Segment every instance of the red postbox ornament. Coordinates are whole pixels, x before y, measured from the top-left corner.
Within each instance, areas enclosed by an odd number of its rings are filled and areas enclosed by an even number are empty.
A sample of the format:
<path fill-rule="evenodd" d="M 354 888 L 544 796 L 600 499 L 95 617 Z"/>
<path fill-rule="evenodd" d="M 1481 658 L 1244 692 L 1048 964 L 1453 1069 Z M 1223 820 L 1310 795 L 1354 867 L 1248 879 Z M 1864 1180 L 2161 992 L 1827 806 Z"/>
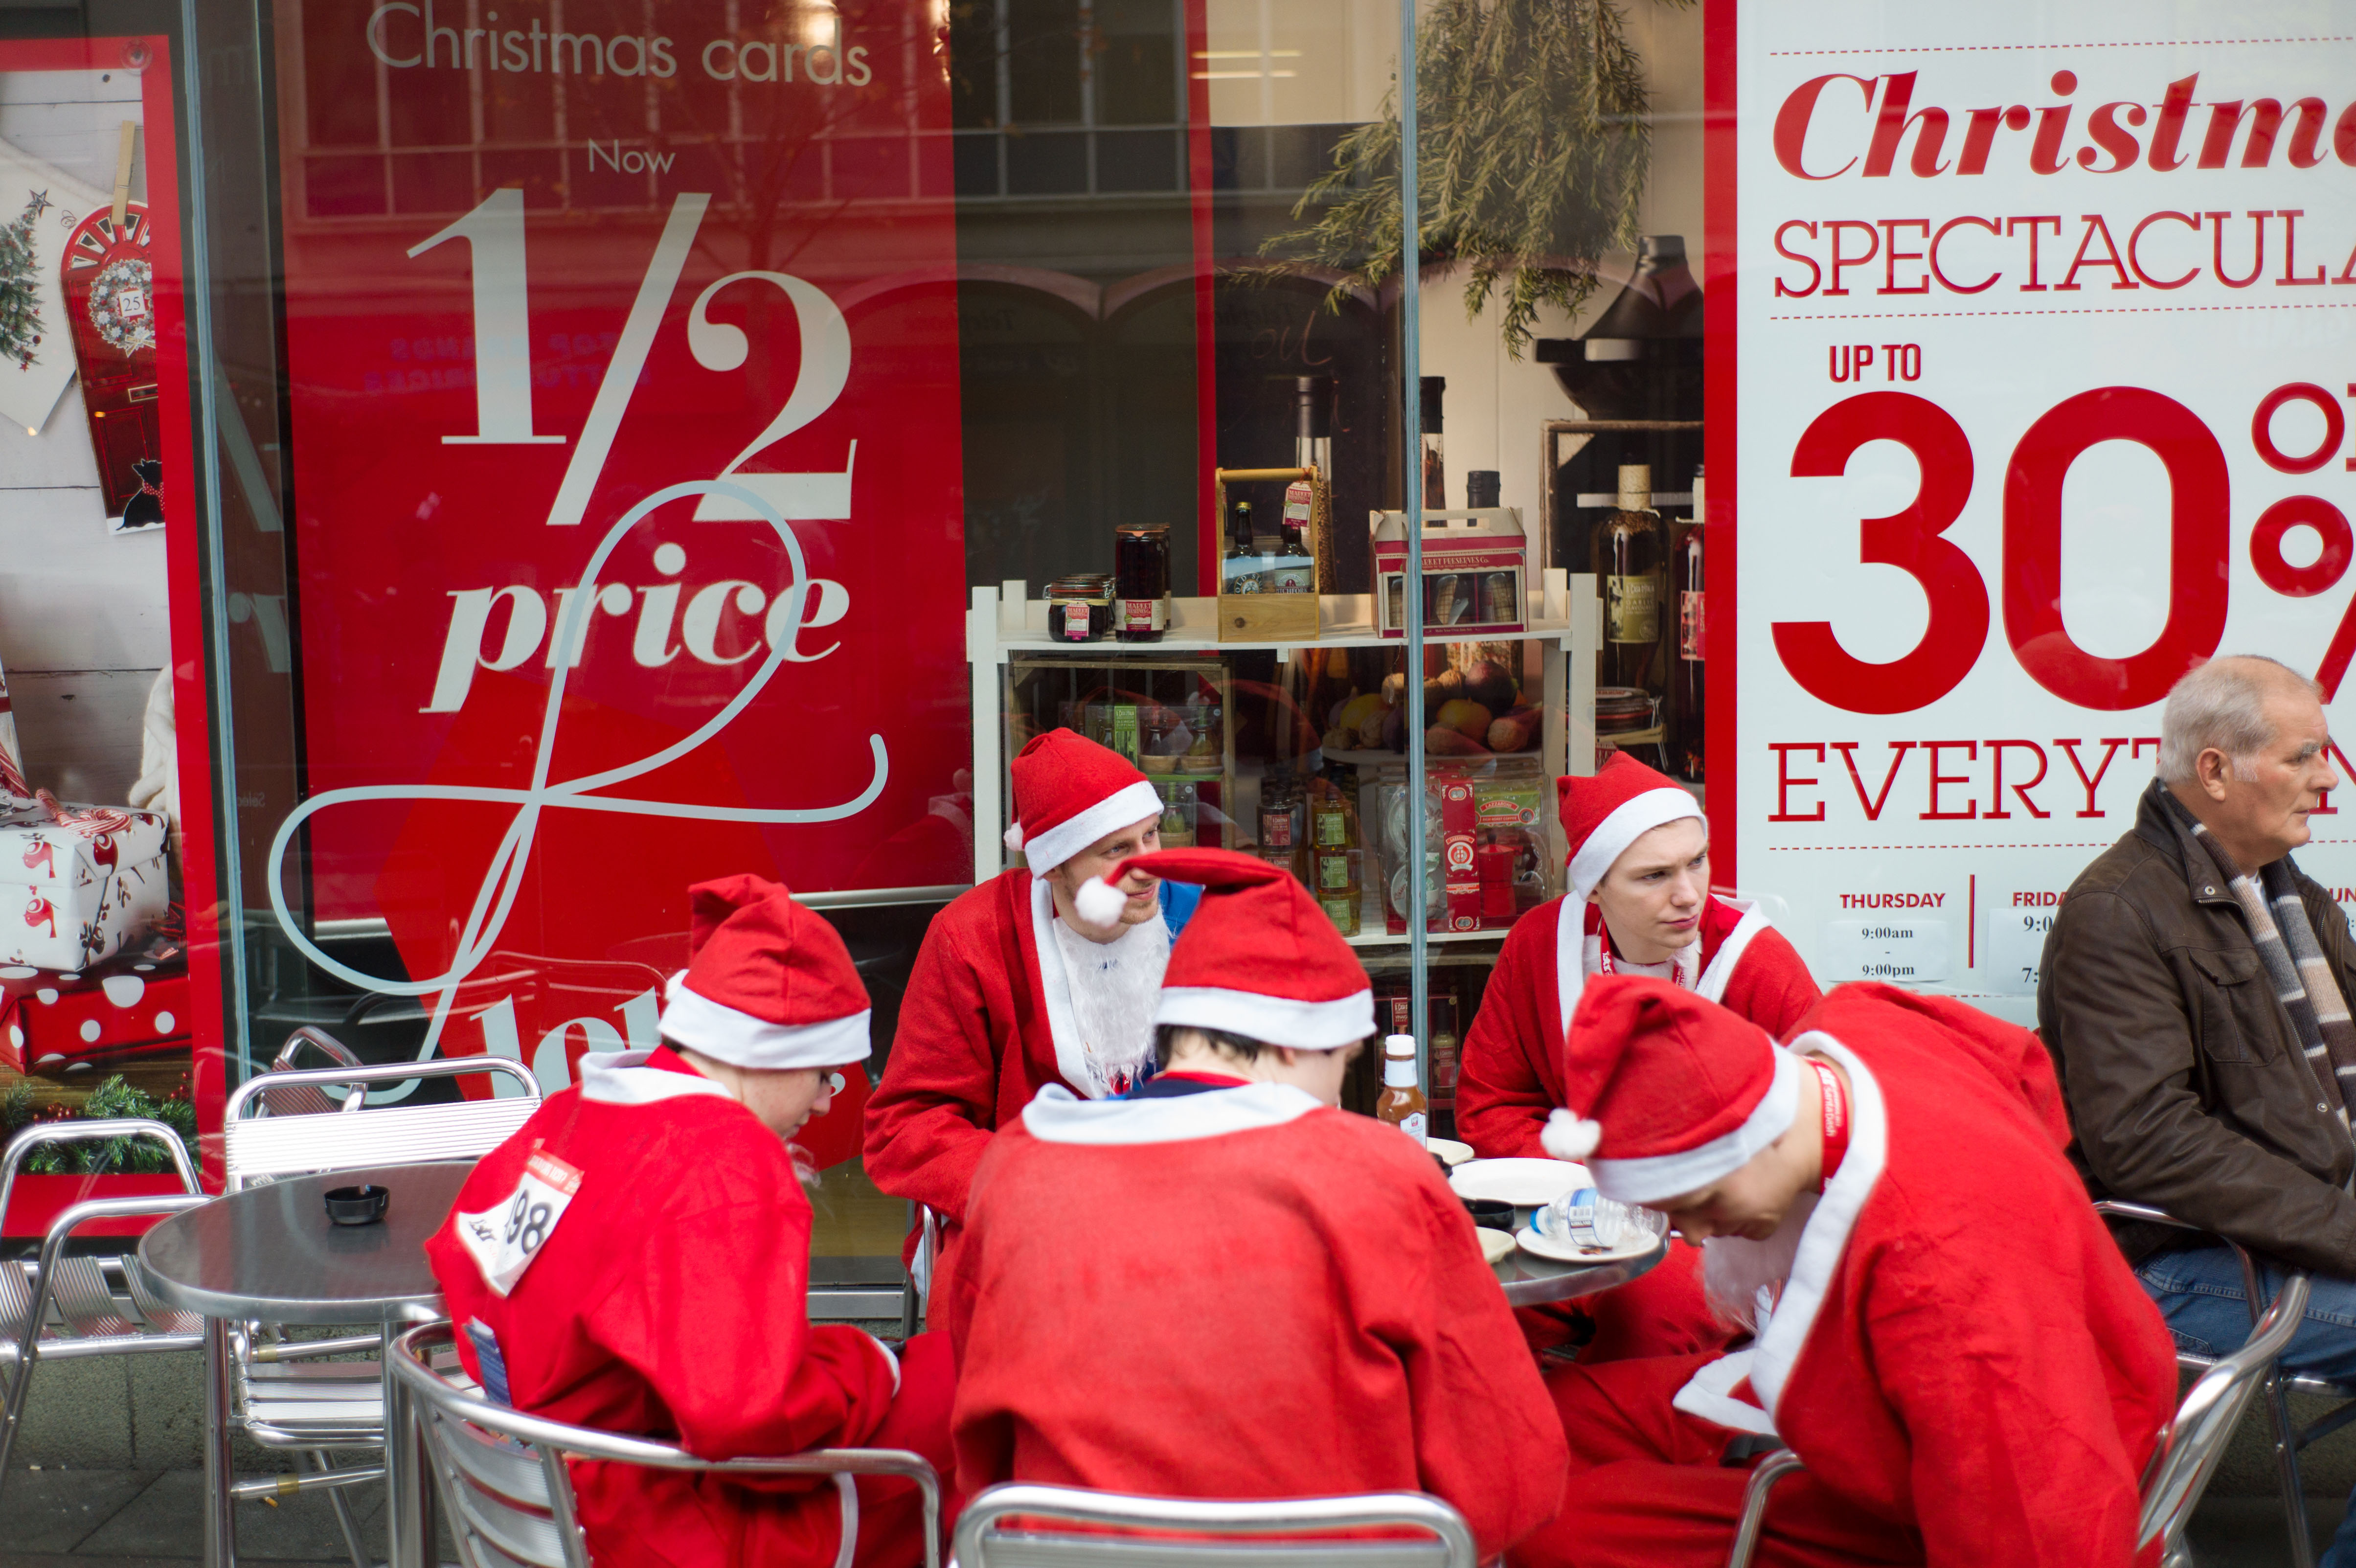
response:
<path fill-rule="evenodd" d="M 63 293 L 108 515 L 125 528 L 159 525 L 163 521 L 150 223 L 143 203 L 128 201 L 93 210 L 77 224 L 68 240 L 61 266 Z"/>

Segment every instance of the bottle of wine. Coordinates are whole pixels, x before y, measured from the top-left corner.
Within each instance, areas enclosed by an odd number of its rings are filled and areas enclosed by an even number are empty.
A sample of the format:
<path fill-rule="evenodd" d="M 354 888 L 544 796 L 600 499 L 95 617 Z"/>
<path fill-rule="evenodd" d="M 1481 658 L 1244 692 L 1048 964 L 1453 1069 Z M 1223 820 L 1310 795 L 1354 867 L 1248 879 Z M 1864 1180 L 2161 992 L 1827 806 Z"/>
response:
<path fill-rule="evenodd" d="M 1675 628 L 1664 626 L 1665 656 L 1670 673 L 1671 740 L 1669 757 L 1679 776 L 1695 782 L 1704 781 L 1705 743 L 1704 574 L 1705 505 L 1703 471 L 1697 467 L 1693 479 L 1693 516 L 1680 530 L 1672 546 L 1672 576 L 1678 593 Z"/>
<path fill-rule="evenodd" d="M 1227 594 L 1258 593 L 1265 590 L 1264 579 L 1255 545 L 1252 504 L 1247 500 L 1237 500 L 1231 509 L 1227 545 L 1222 567 L 1221 592 Z"/>
<path fill-rule="evenodd" d="M 1593 567 L 1603 600 L 1603 644 L 1599 672 L 1599 685 L 1642 689 L 1657 701 L 1664 694 L 1660 654 L 1666 542 L 1660 519 L 1651 505 L 1651 480 L 1649 465 L 1623 465 L 1619 467 L 1617 510 L 1594 533 Z"/>

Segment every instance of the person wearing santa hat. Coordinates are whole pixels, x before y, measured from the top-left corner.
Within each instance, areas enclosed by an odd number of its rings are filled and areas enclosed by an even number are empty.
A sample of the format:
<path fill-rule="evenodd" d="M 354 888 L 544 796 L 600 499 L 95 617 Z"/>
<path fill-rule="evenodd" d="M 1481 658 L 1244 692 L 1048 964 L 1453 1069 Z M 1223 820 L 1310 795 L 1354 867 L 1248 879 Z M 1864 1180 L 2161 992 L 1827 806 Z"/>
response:
<path fill-rule="evenodd" d="M 1005 839 L 1028 863 L 964 893 L 934 918 L 916 955 L 882 1080 L 867 1107 L 863 1168 L 883 1193 L 930 1207 L 945 1222 L 936 1275 L 950 1266 L 972 1173 L 995 1132 L 1050 1083 L 1093 1100 L 1119 1095 L 1151 1071 L 1151 1020 L 1174 933 L 1193 906 L 1194 892 L 1133 871 L 1121 883 L 1122 900 L 1098 918 L 1084 918 L 1073 903 L 1077 891 L 1108 865 L 1158 849 L 1162 800 L 1145 776 L 1119 754 L 1065 728 L 1033 738 L 1010 765 L 1018 820 Z"/>
<path fill-rule="evenodd" d="M 740 875 L 692 887 L 689 966 L 668 983 L 659 1047 L 584 1058 L 579 1083 L 551 1096 L 517 1133 L 478 1163 L 427 1251 L 458 1334 L 459 1358 L 493 1399 L 562 1422 L 677 1442 L 701 1459 L 783 1455 L 826 1445 L 900 1448 L 923 1454 L 948 1479 L 951 1363 L 944 1338 L 921 1335 L 896 1352 L 859 1329 L 806 1320 L 811 1208 L 801 1184 L 811 1173 L 787 1140 L 829 1103 L 835 1069 L 857 1071 L 869 1052 L 869 1000 L 839 934 L 773 882 Z M 924 1556 L 921 1498 L 912 1482 L 883 1477 L 743 1478 L 576 1461 L 571 1468 L 590 1554 L 603 1568 L 718 1568 L 753 1562 L 802 1568 L 907 1568 Z"/>
<path fill-rule="evenodd" d="M 1481 1157 L 1538 1157 L 1548 1112 L 1562 1104 L 1562 1044 L 1589 977 L 1612 973 L 1653 974 L 1727 1006 L 1778 1036 L 1820 996 L 1802 958 L 1757 907 L 1710 893 L 1708 822 L 1690 792 L 1622 752 L 1591 777 L 1558 779 L 1558 812 L 1571 848 L 1565 897 L 1536 908 L 1509 932 L 1462 1047 L 1456 1091 L 1457 1133 Z M 1525 1315 L 1535 1343 L 1559 1340 L 1568 1331 L 1590 1334 L 1580 1358 L 1591 1361 L 1716 1348 L 1729 1337 L 1702 1299 L 1697 1251 L 1674 1240 L 1666 1261 L 1634 1284 L 1569 1306 Z"/>
<path fill-rule="evenodd" d="M 1246 1499 L 1419 1488 L 1446 1499 L 1467 1518 L 1484 1562 L 1553 1515 L 1560 1499 L 1566 1453 L 1559 1424 L 1462 1207 L 1421 1144 L 1387 1124 L 1335 1109 L 1348 1065 L 1375 1030 L 1371 986 L 1356 957 L 1301 885 L 1282 869 L 1230 851 L 1174 850 L 1119 863 L 1078 895 L 1084 916 L 1118 908 L 1127 875 L 1141 873 L 1204 886 L 1201 907 L 1173 950 L 1153 1016 L 1162 1071 L 1124 1101 L 1089 1101 L 1049 1085 L 991 1143 L 974 1176 L 960 1262 L 934 1303 L 958 1357 L 959 1387 L 953 1424 L 961 1486 L 1016 1479 L 1169 1496 Z"/>
<path fill-rule="evenodd" d="M 1704 1248 L 1711 1298 L 1756 1337 L 1741 1350 L 1564 1368 L 1550 1381 L 1574 1456 L 1566 1508 L 1516 1555 L 1526 1568 L 1700 1568 L 1723 1563 L 1742 1505 L 1748 1457 L 1786 1444 L 1806 1467 L 1773 1492 L 1759 1562 L 1763 1564 L 2005 1564 L 2008 1568 L 2126 1568 L 2138 1558 L 2139 1482 L 2179 1388 L 2173 1345 L 2160 1316 L 2089 1205 L 2064 1151 L 2070 1133 L 2050 1059 L 2034 1036 L 1956 1002 L 1868 983 L 1839 986 L 1804 1018 L 1786 1049 L 1727 1009 L 1654 978 L 1591 981 L 1573 1025 L 1592 1042 L 1563 1069 L 1569 1109 L 1553 1112 L 1545 1142 L 1559 1157 L 1584 1160 L 1600 1195 L 1660 1209 Z"/>

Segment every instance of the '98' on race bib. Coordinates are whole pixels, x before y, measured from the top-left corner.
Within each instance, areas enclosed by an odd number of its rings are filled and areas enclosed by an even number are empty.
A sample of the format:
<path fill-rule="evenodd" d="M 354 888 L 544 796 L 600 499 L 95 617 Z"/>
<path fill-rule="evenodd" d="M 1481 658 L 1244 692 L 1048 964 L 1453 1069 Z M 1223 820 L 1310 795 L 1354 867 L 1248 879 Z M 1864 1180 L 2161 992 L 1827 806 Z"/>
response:
<path fill-rule="evenodd" d="M 537 1146 L 528 1158 L 522 1176 L 509 1197 L 490 1210 L 459 1214 L 458 1235 L 477 1262 L 491 1289 L 505 1298 L 534 1261 L 564 1214 L 581 1181 L 581 1171 Z"/>

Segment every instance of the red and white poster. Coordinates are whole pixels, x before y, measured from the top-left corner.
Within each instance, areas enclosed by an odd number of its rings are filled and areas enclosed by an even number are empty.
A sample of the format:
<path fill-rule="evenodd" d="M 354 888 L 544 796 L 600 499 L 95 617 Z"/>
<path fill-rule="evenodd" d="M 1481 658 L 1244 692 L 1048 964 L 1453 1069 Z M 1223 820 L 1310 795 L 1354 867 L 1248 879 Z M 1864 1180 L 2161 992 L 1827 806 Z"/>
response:
<path fill-rule="evenodd" d="M 427 1048 L 518 1054 L 554 1083 L 582 1049 L 652 1043 L 655 983 L 684 960 L 689 884 L 734 871 L 777 876 L 798 892 L 951 884 L 969 879 L 955 256 L 946 75 L 925 0 L 718 7 L 686 0 L 309 3 L 278 10 L 293 474 L 291 503 L 305 797 L 270 852 L 281 919 L 298 940 L 312 918 L 388 921 L 405 975 L 363 975 L 304 945 L 348 982 L 422 999 L 434 1018 Z"/>
<path fill-rule="evenodd" d="M 1714 672 L 1711 800 L 1720 852 L 1739 851 L 1739 883 L 1785 901 L 1788 930 L 1825 983 L 1871 976 L 1959 994 L 2025 1021 L 2052 906 L 2083 865 L 2128 830 L 2153 771 L 2161 699 L 2182 672 L 2216 652 L 2265 652 L 2343 693 L 2356 645 L 2356 449 L 2348 431 L 2356 370 L 2356 35 L 2312 6 L 2257 0 L 2194 4 L 1763 5 L 1711 6 L 1709 452 L 1713 571 L 1734 562 L 1735 613 L 1711 622 Z M 2356 788 L 2319 814 L 2302 867 L 2355 899 Z"/>

